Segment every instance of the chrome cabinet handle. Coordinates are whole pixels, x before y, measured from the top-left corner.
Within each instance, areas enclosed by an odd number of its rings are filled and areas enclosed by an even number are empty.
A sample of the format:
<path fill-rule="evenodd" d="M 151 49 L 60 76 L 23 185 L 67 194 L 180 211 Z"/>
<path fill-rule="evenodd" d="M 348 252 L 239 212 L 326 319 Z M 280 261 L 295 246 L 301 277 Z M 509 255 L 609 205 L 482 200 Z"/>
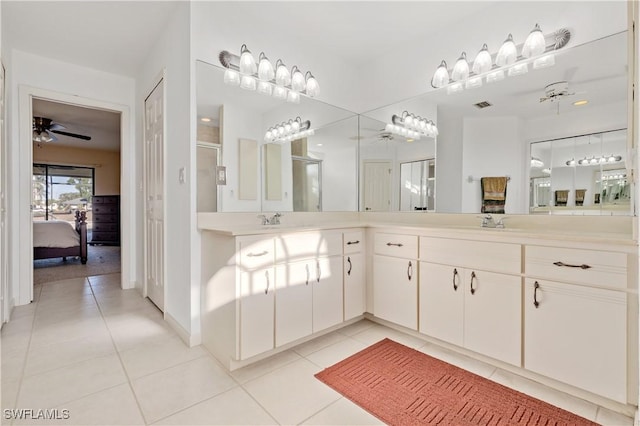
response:
<path fill-rule="evenodd" d="M 318 259 L 316 262 L 317 274 L 317 278 L 316 280 L 319 284 L 321 277 L 321 269 Z"/>
<path fill-rule="evenodd" d="M 307 264 L 305 265 L 306 273 L 306 281 L 305 285 L 308 285 L 309 283 L 310 273 L 309 269 L 309 265 Z"/>
<path fill-rule="evenodd" d="M 537 292 L 540 287 L 540 286 L 537 280 L 534 284 L 533 303 L 536 309 L 537 308 L 539 307 L 539 302 L 537 299 Z"/>
<path fill-rule="evenodd" d="M 270 285 L 269 274 L 269 270 L 265 271 L 266 282 L 265 295 L 267 295 L 269 290 Z"/>
<path fill-rule="evenodd" d="M 347 245 L 359 244 L 361 242 L 358 240 L 354 241 L 349 241 L 348 240 Z"/>
<path fill-rule="evenodd" d="M 411 281 L 413 272 L 412 262 L 410 261 L 409 260 L 407 271 L 408 280 Z"/>
<path fill-rule="evenodd" d="M 475 272 L 472 272 L 471 276 L 470 287 L 470 291 L 472 295 L 474 294 L 476 290 L 473 285 L 476 278 L 476 276 Z"/>
<path fill-rule="evenodd" d="M 348 256 L 347 261 L 349 265 L 349 267 L 347 273 L 350 276 L 352 269 L 352 263 L 350 259 L 350 256 L 349 258 Z"/>
<path fill-rule="evenodd" d="M 247 257 L 258 257 L 263 256 L 269 253 L 266 250 L 259 253 L 249 253 L 248 252 Z"/>
<path fill-rule="evenodd" d="M 456 268 L 455 269 L 454 267 L 452 283 L 453 281 L 453 287 L 454 291 L 457 291 L 459 285 L 456 282 L 456 278 L 459 284 L 459 282 L 459 276 L 458 272 Z"/>
<path fill-rule="evenodd" d="M 559 261 L 558 262 L 554 262 L 553 264 L 560 267 L 580 268 L 583 269 L 590 269 L 591 267 L 590 265 L 584 264 L 579 265 L 567 264 L 563 262 Z"/>
<path fill-rule="evenodd" d="M 404 245 L 401 243 L 393 243 L 389 242 L 385 245 L 390 246 L 394 246 L 401 247 Z"/>

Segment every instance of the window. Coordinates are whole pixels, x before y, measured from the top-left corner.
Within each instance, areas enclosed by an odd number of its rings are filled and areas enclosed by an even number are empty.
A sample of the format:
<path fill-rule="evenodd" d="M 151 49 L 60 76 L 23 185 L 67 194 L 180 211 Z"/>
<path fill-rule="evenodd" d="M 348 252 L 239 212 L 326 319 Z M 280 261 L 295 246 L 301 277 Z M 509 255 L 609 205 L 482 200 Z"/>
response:
<path fill-rule="evenodd" d="M 75 211 L 80 210 L 90 211 L 92 199 L 94 192 L 95 172 L 94 168 L 85 167 L 39 164 L 34 164 L 32 182 L 32 215 L 35 220 L 65 220 L 73 223 L 75 219 Z"/>

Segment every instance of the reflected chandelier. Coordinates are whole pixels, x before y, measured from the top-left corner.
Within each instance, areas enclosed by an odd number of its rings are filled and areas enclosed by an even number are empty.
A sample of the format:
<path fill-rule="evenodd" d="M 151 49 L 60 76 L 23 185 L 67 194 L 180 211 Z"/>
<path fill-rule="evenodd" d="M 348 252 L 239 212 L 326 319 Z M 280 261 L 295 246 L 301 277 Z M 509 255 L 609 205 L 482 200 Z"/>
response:
<path fill-rule="evenodd" d="M 553 33 L 544 35 L 537 23 L 522 45 L 517 46 L 510 33 L 496 54 L 490 54 L 486 43 L 484 44 L 470 66 L 464 51 L 457 60 L 452 70 L 447 69 L 447 62 L 443 60 L 435 72 L 431 80 L 431 87 L 438 88 L 448 86 L 448 93 L 455 93 L 467 89 L 481 86 L 483 76 L 488 84 L 505 78 L 505 69 L 509 77 L 527 73 L 530 61 L 534 69 L 544 68 L 555 64 L 555 57 L 552 52 L 563 47 L 569 42 L 571 35 L 569 30 L 561 29 Z"/>
<path fill-rule="evenodd" d="M 275 68 L 263 52 L 259 54 L 258 63 L 244 43 L 240 51 L 240 57 L 225 50 L 219 53 L 219 61 L 225 67 L 224 80 L 226 84 L 239 86 L 244 89 L 258 92 L 279 99 L 294 103 L 300 103 L 300 94 L 305 94 L 310 97 L 317 97 L 320 91 L 319 84 L 313 75 L 308 71 L 304 75 L 295 65 L 289 70 L 279 58 L 276 63 Z"/>
<path fill-rule="evenodd" d="M 309 120 L 303 122 L 300 117 L 296 117 L 296 119 L 276 125 L 270 128 L 266 131 L 264 139 L 266 143 L 281 142 L 286 142 L 314 135 L 315 131 L 310 128 L 311 124 Z"/>
<path fill-rule="evenodd" d="M 416 140 L 419 140 L 422 136 L 434 138 L 439 134 L 438 130 L 434 122 L 413 114 L 404 111 L 401 116 L 395 115 L 392 116 L 392 122 L 385 126 L 385 131 Z"/>

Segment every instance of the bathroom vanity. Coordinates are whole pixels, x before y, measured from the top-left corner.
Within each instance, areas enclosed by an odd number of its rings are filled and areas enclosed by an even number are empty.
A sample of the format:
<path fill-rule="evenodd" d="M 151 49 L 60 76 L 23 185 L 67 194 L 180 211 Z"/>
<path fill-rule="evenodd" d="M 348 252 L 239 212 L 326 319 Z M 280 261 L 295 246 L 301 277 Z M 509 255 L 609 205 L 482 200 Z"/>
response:
<path fill-rule="evenodd" d="M 384 215 L 353 213 L 350 221 L 331 221 L 314 226 L 289 224 L 278 226 L 240 225 L 221 229 L 211 225 L 202 214 L 202 342 L 229 370 L 239 368 L 365 317 L 588 399 L 603 399 L 624 405 L 636 401 L 637 353 L 637 303 L 637 247 L 629 232 L 577 232 L 536 226 L 500 229 L 481 228 L 478 219 L 462 215 L 430 215 L 433 223 L 424 223 L 428 215 L 413 215 L 412 223 L 389 223 Z"/>

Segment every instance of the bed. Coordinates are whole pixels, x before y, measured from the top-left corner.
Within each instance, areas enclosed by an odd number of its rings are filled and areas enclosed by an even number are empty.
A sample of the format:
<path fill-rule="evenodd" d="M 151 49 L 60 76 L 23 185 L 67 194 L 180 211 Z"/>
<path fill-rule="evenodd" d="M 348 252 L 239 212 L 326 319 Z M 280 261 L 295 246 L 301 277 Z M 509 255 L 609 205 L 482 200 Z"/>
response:
<path fill-rule="evenodd" d="M 68 257 L 76 256 L 80 258 L 82 264 L 86 264 L 87 260 L 87 235 L 86 212 L 76 211 L 75 227 L 69 223 L 64 221 L 33 221 L 33 232 L 34 260 L 62 257 L 64 261 Z"/>

